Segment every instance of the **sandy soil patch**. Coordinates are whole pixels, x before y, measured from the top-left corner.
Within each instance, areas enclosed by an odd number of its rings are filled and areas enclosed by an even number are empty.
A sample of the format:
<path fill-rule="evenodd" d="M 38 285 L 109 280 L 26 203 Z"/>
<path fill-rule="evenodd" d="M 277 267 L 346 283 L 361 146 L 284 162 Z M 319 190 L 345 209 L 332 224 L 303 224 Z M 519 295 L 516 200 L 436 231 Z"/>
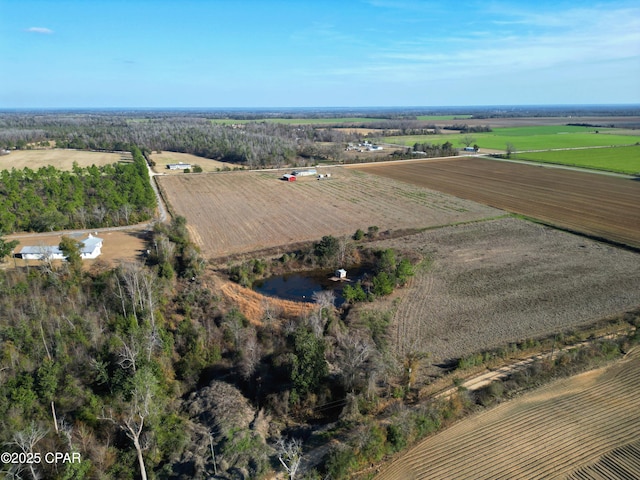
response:
<path fill-rule="evenodd" d="M 132 158 L 130 152 L 96 152 L 65 149 L 42 149 L 40 150 L 16 150 L 7 155 L 0 156 L 0 170 L 15 168 L 20 170 L 26 167 L 36 170 L 44 166 L 53 166 L 61 170 L 71 170 L 75 161 L 81 167 L 87 167 L 93 165 L 99 166 L 117 163 L 122 161 L 131 162 Z"/>

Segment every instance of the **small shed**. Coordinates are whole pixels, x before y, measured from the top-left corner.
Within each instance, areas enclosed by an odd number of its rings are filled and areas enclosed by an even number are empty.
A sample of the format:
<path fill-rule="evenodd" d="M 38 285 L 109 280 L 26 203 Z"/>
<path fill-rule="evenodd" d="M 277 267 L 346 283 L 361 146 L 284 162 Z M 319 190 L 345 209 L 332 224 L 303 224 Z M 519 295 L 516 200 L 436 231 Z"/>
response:
<path fill-rule="evenodd" d="M 347 271 L 344 269 L 339 269 L 335 271 L 335 276 L 339 279 L 346 279 L 347 277 Z"/>
<path fill-rule="evenodd" d="M 288 182 L 292 182 L 296 180 L 296 176 L 292 174 L 287 174 L 283 175 L 282 179 Z"/>

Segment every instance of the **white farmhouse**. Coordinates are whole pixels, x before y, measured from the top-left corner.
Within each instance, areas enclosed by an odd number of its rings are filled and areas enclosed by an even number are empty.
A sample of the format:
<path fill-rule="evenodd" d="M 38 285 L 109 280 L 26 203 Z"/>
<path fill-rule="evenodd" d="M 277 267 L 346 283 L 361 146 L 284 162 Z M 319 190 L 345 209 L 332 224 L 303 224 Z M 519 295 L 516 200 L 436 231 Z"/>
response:
<path fill-rule="evenodd" d="M 43 260 L 47 259 L 54 260 L 60 260 L 64 259 L 64 255 L 60 250 L 58 246 L 44 246 L 24 246 L 20 251 L 15 253 L 15 257 L 30 260 Z M 90 233 L 87 238 L 81 241 L 82 245 L 80 249 L 81 259 L 95 259 L 101 254 L 101 250 L 103 243 L 103 239 L 92 236 Z"/>

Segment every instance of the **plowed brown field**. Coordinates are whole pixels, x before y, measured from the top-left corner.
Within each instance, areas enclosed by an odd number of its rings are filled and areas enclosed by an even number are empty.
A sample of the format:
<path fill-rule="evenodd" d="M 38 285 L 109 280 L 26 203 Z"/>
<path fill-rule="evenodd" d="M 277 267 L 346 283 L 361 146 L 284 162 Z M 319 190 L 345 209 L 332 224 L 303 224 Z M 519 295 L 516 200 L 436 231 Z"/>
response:
<path fill-rule="evenodd" d="M 425 187 L 516 213 L 533 217 L 549 224 L 640 248 L 640 181 L 562 169 L 556 169 L 475 158 L 456 158 L 380 165 L 361 165 L 348 167 Z"/>
<path fill-rule="evenodd" d="M 187 217 L 192 239 L 202 248 L 204 254 L 212 258 L 319 239 L 325 235 L 351 235 L 359 228 L 365 230 L 370 226 L 378 226 L 380 230 L 428 227 L 475 220 L 501 215 L 505 212 L 473 202 L 387 178 L 338 167 L 327 169 L 321 173 L 331 173 L 331 178 L 318 180 L 312 177 L 304 177 L 290 184 L 279 179 L 280 172 L 234 172 L 156 177 L 172 212 Z"/>
<path fill-rule="evenodd" d="M 608 367 L 556 382 L 535 392 L 463 421 L 441 433 L 425 440 L 396 461 L 376 478 L 381 480 L 430 479 L 522 479 L 589 478 L 617 479 L 638 477 L 621 475 L 621 467 L 628 472 L 640 472 L 640 459 L 632 454 L 637 451 L 637 439 L 640 435 L 640 351 L 636 350 L 624 360 Z M 598 476 L 584 476 L 587 472 Z"/>
<path fill-rule="evenodd" d="M 395 248 L 401 251 L 412 251 L 431 259 L 430 269 L 418 271 L 396 301 L 392 328 L 394 344 L 401 355 L 405 349 L 430 352 L 430 361 L 436 364 L 447 363 L 464 356 L 528 338 L 536 338 L 588 324 L 613 314 L 640 306 L 640 257 L 637 253 L 516 218 L 503 218 L 429 230 L 416 234 L 378 242 L 378 248 Z M 361 308 L 379 309 L 378 304 L 364 304 Z"/>

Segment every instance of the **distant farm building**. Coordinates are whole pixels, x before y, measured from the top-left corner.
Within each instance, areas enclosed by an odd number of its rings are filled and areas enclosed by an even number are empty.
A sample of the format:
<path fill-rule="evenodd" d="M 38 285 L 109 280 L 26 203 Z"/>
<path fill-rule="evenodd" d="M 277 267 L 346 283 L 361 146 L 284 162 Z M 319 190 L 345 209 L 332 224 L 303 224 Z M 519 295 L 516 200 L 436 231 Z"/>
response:
<path fill-rule="evenodd" d="M 186 163 L 185 163 L 179 162 L 181 163 L 173 164 L 167 164 L 167 168 L 171 170 L 182 170 L 191 169 L 193 165 Z"/>
<path fill-rule="evenodd" d="M 27 260 L 43 260 L 47 259 L 52 260 L 63 260 L 64 256 L 58 246 L 42 246 L 25 246 L 18 252 L 14 254 L 15 257 Z M 95 259 L 101 254 L 101 250 L 103 243 L 103 239 L 93 236 L 90 234 L 86 239 L 81 241 L 82 245 L 80 249 L 81 259 Z"/>
<path fill-rule="evenodd" d="M 474 152 L 477 150 L 473 147 L 464 147 L 463 151 L 464 150 L 466 152 Z"/>
<path fill-rule="evenodd" d="M 292 174 L 287 174 L 283 175 L 282 179 L 288 182 L 292 182 L 296 180 L 296 176 Z"/>
<path fill-rule="evenodd" d="M 298 176 L 313 176 L 317 175 L 318 171 L 314 168 L 310 168 L 312 169 L 298 170 L 294 170 L 291 175 Z"/>

